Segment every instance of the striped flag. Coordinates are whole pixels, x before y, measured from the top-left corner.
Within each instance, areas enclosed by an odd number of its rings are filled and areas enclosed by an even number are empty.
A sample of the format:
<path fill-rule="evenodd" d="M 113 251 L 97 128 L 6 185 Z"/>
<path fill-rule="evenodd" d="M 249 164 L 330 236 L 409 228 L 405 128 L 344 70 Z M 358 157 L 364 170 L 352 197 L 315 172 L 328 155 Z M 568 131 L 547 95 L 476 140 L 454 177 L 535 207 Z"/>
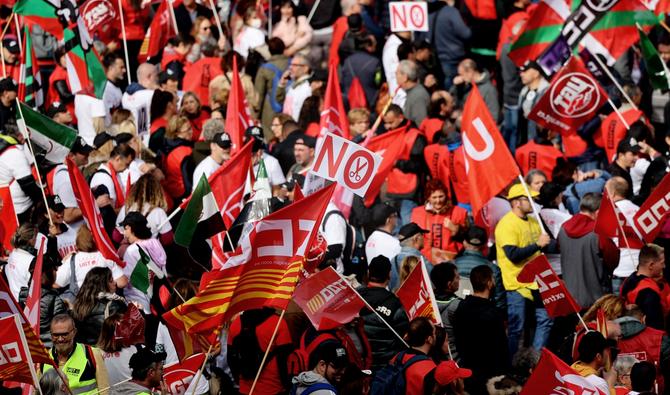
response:
<path fill-rule="evenodd" d="M 654 89 L 658 89 L 665 90 L 670 89 L 670 72 L 665 62 L 660 57 L 654 45 L 642 29 L 638 29 L 640 40 L 640 48 L 649 77 L 649 81 Z"/>
<path fill-rule="evenodd" d="M 215 197 L 204 174 L 203 174 L 196 187 L 177 227 L 175 231 L 174 238 L 175 242 L 180 245 L 185 247 L 189 247 L 194 239 L 197 241 L 207 239 L 224 230 L 225 225 L 217 204 Z"/>
<path fill-rule="evenodd" d="M 229 263 L 236 265 L 220 271 L 213 271 L 203 274 L 200 290 L 196 296 L 163 315 L 167 323 L 175 328 L 184 329 L 189 333 L 209 334 L 239 312 L 266 307 L 285 309 L 291 298 L 305 258 L 307 248 L 313 240 L 333 191 L 334 185 L 332 185 L 280 210 L 253 224 L 253 229 L 242 241 L 237 255 L 230 258 Z"/>
<path fill-rule="evenodd" d="M 58 123 L 46 116 L 34 110 L 28 105 L 20 102 L 20 109 L 22 110 L 17 112 L 17 123 L 20 127 L 20 131 L 28 133 L 33 144 L 39 147 L 45 151 L 45 158 L 56 165 L 64 162 L 72 146 L 75 142 L 77 138 L 77 131 L 67 126 Z"/>
<path fill-rule="evenodd" d="M 20 69 L 20 75 L 18 89 L 18 99 L 33 108 L 41 107 L 44 103 L 44 91 L 42 88 L 42 80 L 37 60 L 32 43 L 31 32 L 30 26 L 27 23 L 24 29 L 23 53 L 24 59 Z"/>
<path fill-rule="evenodd" d="M 0 341 L 3 345 L 3 353 L 0 368 L 0 381 L 10 379 L 22 383 L 38 386 L 39 384 L 34 364 L 32 360 L 29 346 L 18 316 L 15 314 L 0 318 Z M 6 384 L 11 384 L 7 381 Z"/>

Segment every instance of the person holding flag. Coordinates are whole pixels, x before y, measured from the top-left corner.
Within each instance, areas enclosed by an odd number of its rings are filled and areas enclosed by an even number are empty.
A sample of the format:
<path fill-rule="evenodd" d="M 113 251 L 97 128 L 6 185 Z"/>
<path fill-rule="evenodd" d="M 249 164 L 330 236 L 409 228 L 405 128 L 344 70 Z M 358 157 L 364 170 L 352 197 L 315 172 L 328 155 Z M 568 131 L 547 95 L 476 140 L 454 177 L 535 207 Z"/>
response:
<path fill-rule="evenodd" d="M 507 293 L 509 328 L 508 333 L 509 355 L 514 355 L 518 349 L 525 321 L 526 300 L 534 300 L 533 292 L 537 295 L 538 286 L 535 282 L 531 283 L 521 283 L 516 279 L 525 264 L 543 252 L 548 252 L 556 249 L 556 244 L 548 234 L 542 232 L 540 225 L 534 217 L 530 215 L 533 211 L 532 204 L 523 184 L 514 184 L 506 196 L 512 208 L 498 223 L 495 230 L 495 240 L 498 263 L 500 267 L 504 286 Z M 543 307 L 535 307 L 535 315 L 537 320 L 534 339 L 532 345 L 536 350 L 540 350 L 547 342 L 552 325 L 552 321 Z M 529 196 L 534 197 L 538 196 L 537 192 L 532 191 Z"/>
<path fill-rule="evenodd" d="M 609 394 L 613 392 L 617 377 L 616 370 L 612 369 L 608 371 L 604 371 L 604 377 L 601 377 L 599 372 L 605 367 L 605 361 L 617 359 L 614 351 L 616 344 L 613 340 L 605 338 L 600 332 L 594 331 L 590 331 L 583 336 L 578 347 L 578 360 L 570 366 L 572 368 L 594 386 L 603 394 Z"/>

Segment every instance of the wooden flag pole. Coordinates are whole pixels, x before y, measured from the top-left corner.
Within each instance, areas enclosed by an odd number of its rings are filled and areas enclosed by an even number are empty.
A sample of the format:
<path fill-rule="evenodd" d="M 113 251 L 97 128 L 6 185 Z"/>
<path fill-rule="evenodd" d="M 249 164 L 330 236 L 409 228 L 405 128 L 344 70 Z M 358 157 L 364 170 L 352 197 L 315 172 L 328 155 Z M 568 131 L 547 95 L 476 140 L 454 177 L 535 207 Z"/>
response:
<path fill-rule="evenodd" d="M 16 28 L 17 43 L 18 43 L 20 50 L 23 51 L 21 32 L 18 16 L 16 13 L 13 17 Z M 27 49 L 28 52 L 31 49 Z M 22 55 L 24 54 L 21 51 Z M 26 57 L 22 58 L 25 59 L 25 58 Z"/>
<path fill-rule="evenodd" d="M 11 20 L 15 14 L 15 13 L 13 10 L 12 12 L 7 20 L 7 22 L 0 36 L 0 42 L 1 42 L 5 35 L 11 23 Z"/>
<path fill-rule="evenodd" d="M 22 111 L 20 102 L 18 98 L 15 99 L 18 111 L 23 122 L 21 124 L 22 129 L 21 131 L 25 138 L 28 143 L 28 146 L 36 167 L 37 169 L 37 161 L 35 156 L 33 147 L 31 142 L 30 135 L 25 124 L 25 118 Z M 54 226 L 53 221 L 49 212 L 49 207 L 47 198 L 45 193 L 45 189 L 43 186 L 43 182 L 39 170 L 36 173 L 39 185 L 40 190 L 44 201 L 48 219 L 49 219 L 50 226 Z M 3 64 L 4 67 L 4 61 Z"/>
<path fill-rule="evenodd" d="M 123 8 L 121 0 L 118 0 L 119 18 L 121 23 L 122 35 L 126 67 L 127 74 L 128 84 L 131 84 L 132 80 L 131 79 L 131 75 L 129 57 L 127 43 L 127 39 L 125 25 Z"/>
<path fill-rule="evenodd" d="M 266 350 L 250 390 L 249 395 L 252 395 L 253 393 L 267 359 L 273 344 L 286 311 L 286 309 L 283 309 L 280 315 L 276 326 L 270 339 Z"/>
<path fill-rule="evenodd" d="M 520 174 L 519 173 L 518 177 L 525 191 L 526 195 L 529 200 L 529 202 L 533 211 L 533 215 L 534 215 L 540 227 L 543 234 L 547 234 L 547 232 L 542 221 L 538 211 L 536 209 L 535 204 L 527 184 L 526 183 L 522 175 Z"/>
<path fill-rule="evenodd" d="M 21 340 L 22 345 L 25 350 L 27 358 L 27 362 L 29 366 L 30 373 L 35 385 L 39 391 L 40 395 L 42 395 L 42 390 L 38 380 L 35 368 L 35 364 L 33 363 L 32 358 L 22 324 L 18 314 L 13 314 L 14 321 Z"/>
<path fill-rule="evenodd" d="M 214 0 L 209 0 L 210 6 L 212 10 L 219 34 L 219 37 L 225 37 L 222 27 L 220 18 L 216 9 L 215 5 Z"/>
<path fill-rule="evenodd" d="M 197 386 L 199 382 L 206 363 L 212 350 L 213 344 L 210 344 L 204 360 L 196 376 L 196 378 L 194 382 L 192 395 L 196 395 Z M 217 338 L 219 333 L 219 329 L 218 329 L 214 332 L 217 334 Z"/>
<path fill-rule="evenodd" d="M 174 10 L 173 4 L 173 0 L 165 0 L 168 2 L 168 6 L 169 12 L 171 16 L 174 26 L 174 30 L 176 35 L 180 35 L 179 34 L 176 17 Z"/>
<path fill-rule="evenodd" d="M 618 109 L 614 104 L 609 97 L 607 98 L 608 102 L 619 118 L 622 122 L 628 131 L 630 128 L 630 126 L 624 118 L 620 111 Z"/>
<path fill-rule="evenodd" d="M 622 87 L 609 70 L 608 66 L 603 63 L 600 59 L 597 54 L 594 54 L 593 57 L 601 68 L 614 84 L 631 106 L 636 110 L 638 110 L 638 108 Z"/>

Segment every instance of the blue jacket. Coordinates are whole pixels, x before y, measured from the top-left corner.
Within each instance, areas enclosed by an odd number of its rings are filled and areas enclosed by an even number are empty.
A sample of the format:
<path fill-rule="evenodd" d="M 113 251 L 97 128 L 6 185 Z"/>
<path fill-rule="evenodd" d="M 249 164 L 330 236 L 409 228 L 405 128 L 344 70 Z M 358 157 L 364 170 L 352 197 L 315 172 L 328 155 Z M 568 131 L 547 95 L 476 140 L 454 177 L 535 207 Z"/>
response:
<path fill-rule="evenodd" d="M 429 19 L 430 33 L 434 32 L 434 43 L 437 55 L 441 63 L 455 64 L 464 58 L 466 53 L 465 47 L 472 34 L 471 30 L 465 23 L 460 13 L 456 8 L 447 5 L 441 8 L 434 17 Z"/>
<path fill-rule="evenodd" d="M 406 246 L 402 246 L 399 254 L 391 260 L 391 277 L 390 282 L 388 286 L 390 290 L 394 291 L 401 285 L 400 282 L 399 275 L 402 264 L 402 262 L 405 257 L 412 256 L 420 257 L 423 260 L 425 268 L 426 268 L 429 275 L 432 270 L 432 265 L 429 259 L 423 255 L 420 251 L 414 248 Z"/>

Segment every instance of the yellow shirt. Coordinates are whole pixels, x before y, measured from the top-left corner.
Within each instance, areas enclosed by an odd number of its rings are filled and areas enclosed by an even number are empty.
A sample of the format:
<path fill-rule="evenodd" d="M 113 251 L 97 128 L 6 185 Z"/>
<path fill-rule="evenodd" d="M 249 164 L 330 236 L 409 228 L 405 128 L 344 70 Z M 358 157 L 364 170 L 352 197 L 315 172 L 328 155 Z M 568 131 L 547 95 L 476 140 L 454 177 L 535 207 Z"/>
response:
<path fill-rule="evenodd" d="M 503 249 L 504 246 L 514 246 L 522 248 L 535 243 L 538 239 L 541 233 L 541 229 L 535 218 L 528 216 L 525 220 L 519 217 L 510 210 L 498 223 L 495 230 L 495 238 L 497 257 L 497 261 L 501 271 L 504 288 L 508 291 L 516 291 L 528 299 L 532 299 L 530 290 L 534 290 L 538 289 L 537 283 L 520 283 L 516 278 L 526 263 L 542 253 L 539 251 L 517 265 L 508 259 Z"/>

